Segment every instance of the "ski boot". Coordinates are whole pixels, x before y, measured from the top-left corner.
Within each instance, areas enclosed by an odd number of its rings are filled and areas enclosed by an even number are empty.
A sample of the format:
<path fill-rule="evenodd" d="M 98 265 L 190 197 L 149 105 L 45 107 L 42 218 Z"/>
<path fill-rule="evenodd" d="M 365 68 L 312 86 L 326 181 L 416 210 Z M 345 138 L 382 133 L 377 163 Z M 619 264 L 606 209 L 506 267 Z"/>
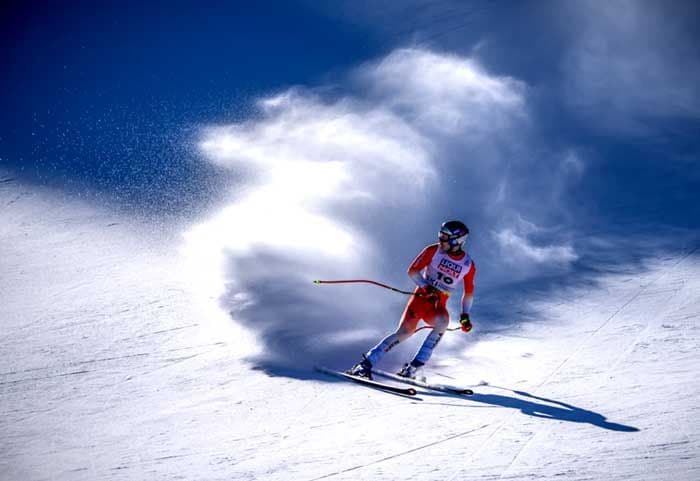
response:
<path fill-rule="evenodd" d="M 372 364 L 364 355 L 362 361 L 357 364 L 347 371 L 346 372 L 347 374 L 372 380 Z"/>
<path fill-rule="evenodd" d="M 418 364 L 414 362 L 404 364 L 403 368 L 397 373 L 398 376 L 416 380 L 422 380 L 425 378 L 421 376 L 419 378 L 419 374 L 422 369 L 423 364 Z"/>

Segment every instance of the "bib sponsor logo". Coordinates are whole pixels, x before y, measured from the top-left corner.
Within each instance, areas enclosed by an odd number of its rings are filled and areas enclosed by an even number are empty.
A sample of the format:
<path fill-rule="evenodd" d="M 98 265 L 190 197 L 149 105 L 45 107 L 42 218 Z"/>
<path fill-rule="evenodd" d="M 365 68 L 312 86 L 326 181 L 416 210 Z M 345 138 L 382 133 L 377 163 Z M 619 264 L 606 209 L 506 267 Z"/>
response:
<path fill-rule="evenodd" d="M 444 273 L 452 277 L 457 278 L 462 271 L 462 267 L 461 265 L 444 258 L 440 262 L 437 268 L 440 272 Z"/>

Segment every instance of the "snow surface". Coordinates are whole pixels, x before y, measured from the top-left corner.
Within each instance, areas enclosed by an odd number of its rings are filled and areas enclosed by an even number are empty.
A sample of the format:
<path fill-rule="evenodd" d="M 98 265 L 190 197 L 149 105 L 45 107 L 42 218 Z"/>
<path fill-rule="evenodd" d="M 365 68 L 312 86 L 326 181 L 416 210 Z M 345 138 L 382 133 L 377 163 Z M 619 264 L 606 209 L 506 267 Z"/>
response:
<path fill-rule="evenodd" d="M 0 288 L 1 310 L 0 353 L 0 480 L 23 480 L 410 480 L 562 479 L 569 480 L 700 480 L 699 396 L 700 338 L 700 254 L 692 244 L 648 259 L 642 267 L 618 268 L 591 286 L 563 289 L 534 306 L 537 318 L 511 330 L 469 337 L 457 332 L 449 342 L 464 344 L 459 357 L 447 359 L 437 352 L 428 375 L 437 381 L 474 387 L 475 396 L 463 397 L 419 390 L 412 400 L 308 372 L 307 379 L 274 377 L 251 368 L 245 357 L 257 348 L 252 337 L 216 307 L 215 299 L 204 299 L 184 269 L 179 238 L 142 222 L 3 177 L 0 186 Z"/>

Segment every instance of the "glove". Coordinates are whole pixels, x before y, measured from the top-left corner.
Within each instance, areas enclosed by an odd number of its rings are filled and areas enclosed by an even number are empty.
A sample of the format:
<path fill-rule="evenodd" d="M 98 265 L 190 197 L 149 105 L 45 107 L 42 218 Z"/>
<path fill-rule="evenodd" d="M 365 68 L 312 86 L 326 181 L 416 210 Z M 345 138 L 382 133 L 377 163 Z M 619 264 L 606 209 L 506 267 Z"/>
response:
<path fill-rule="evenodd" d="M 460 321 L 461 329 L 464 332 L 469 332 L 471 331 L 473 326 L 472 325 L 470 319 L 470 317 L 468 313 L 462 313 L 460 317 Z"/>

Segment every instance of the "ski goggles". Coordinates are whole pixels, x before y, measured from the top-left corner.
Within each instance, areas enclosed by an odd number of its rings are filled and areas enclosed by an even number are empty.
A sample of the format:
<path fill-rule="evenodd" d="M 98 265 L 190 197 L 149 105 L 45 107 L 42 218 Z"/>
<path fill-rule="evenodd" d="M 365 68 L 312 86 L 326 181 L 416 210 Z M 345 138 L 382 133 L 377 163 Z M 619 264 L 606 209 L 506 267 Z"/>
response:
<path fill-rule="evenodd" d="M 448 243 L 452 247 L 461 246 L 466 240 L 468 233 L 461 236 L 457 236 L 453 235 L 440 231 L 438 237 L 440 243 Z"/>

